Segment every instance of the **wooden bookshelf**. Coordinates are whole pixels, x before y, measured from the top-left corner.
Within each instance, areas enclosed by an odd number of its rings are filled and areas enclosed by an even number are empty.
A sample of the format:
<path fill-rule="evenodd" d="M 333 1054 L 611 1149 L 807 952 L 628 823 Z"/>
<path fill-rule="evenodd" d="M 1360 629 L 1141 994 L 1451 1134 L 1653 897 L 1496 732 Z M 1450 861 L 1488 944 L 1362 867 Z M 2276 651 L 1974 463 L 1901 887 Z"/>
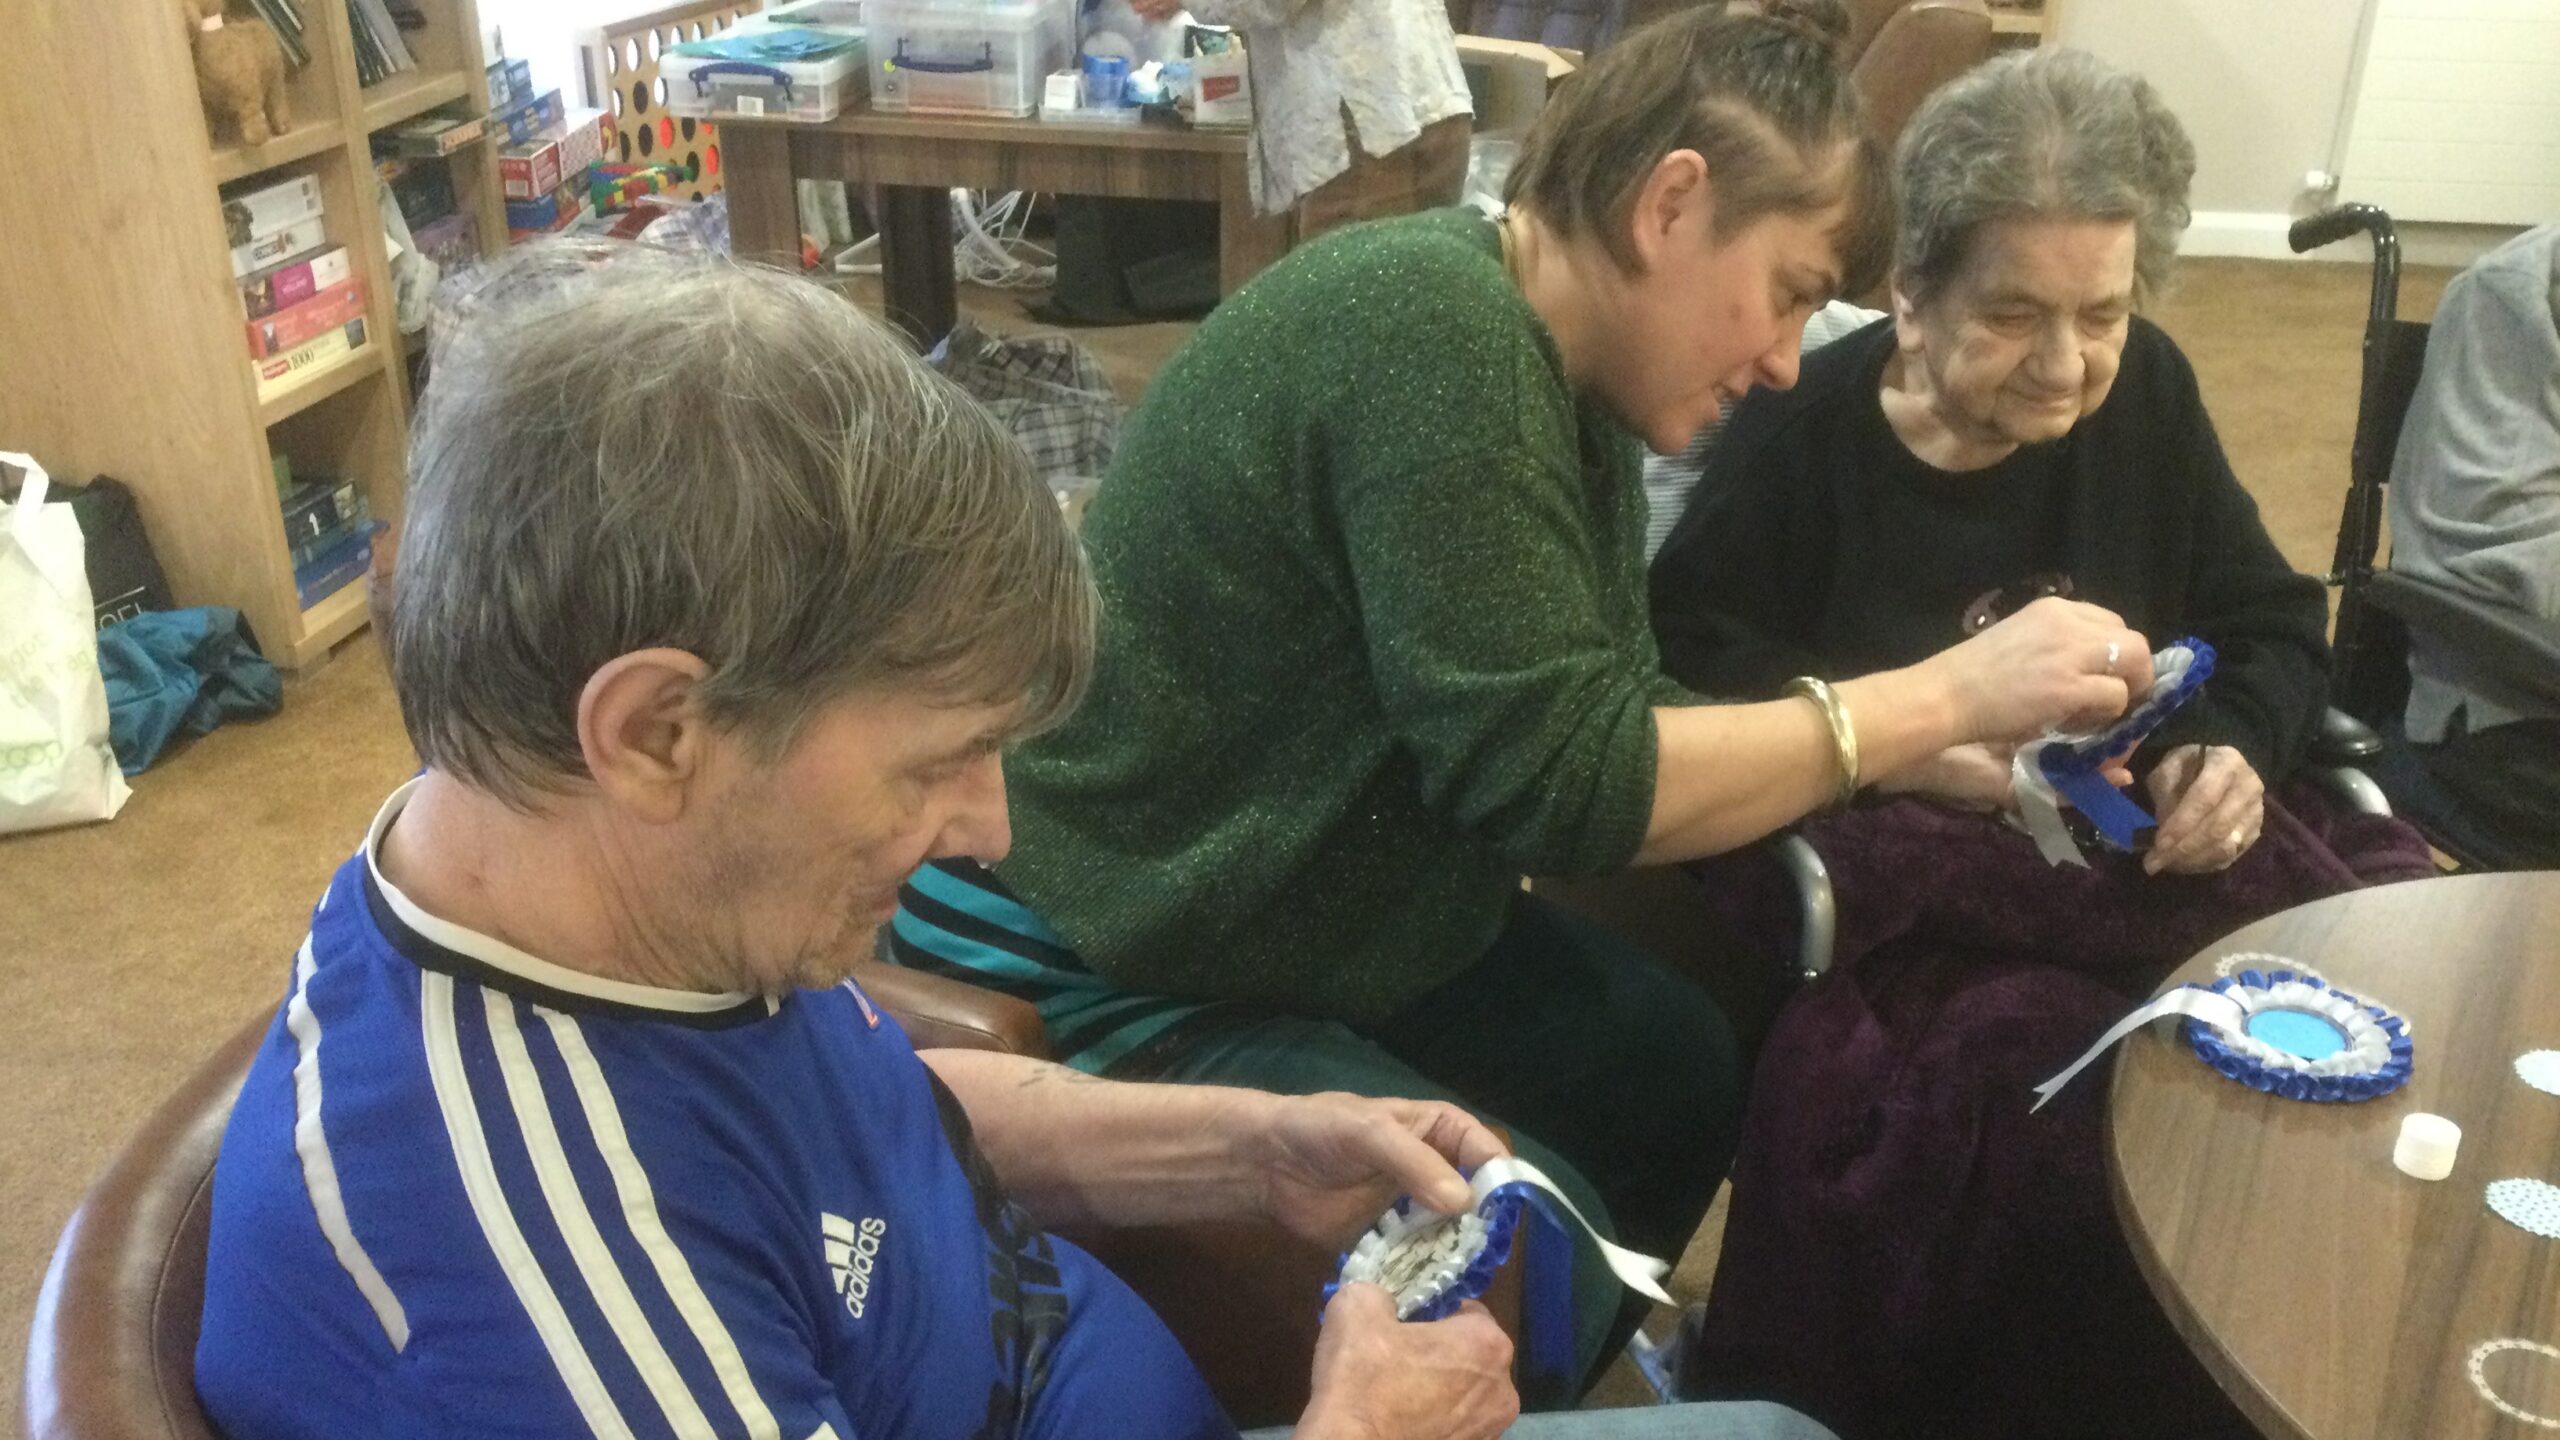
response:
<path fill-rule="evenodd" d="M 428 71 L 423 69 L 389 78 L 364 91 L 363 122 L 368 134 L 399 123 L 435 107 L 463 99 L 470 91 L 472 78 L 456 70 Z"/>
<path fill-rule="evenodd" d="M 28 450 L 68 482 L 104 472 L 132 486 L 178 603 L 228 605 L 244 612 L 269 658 L 298 669 L 316 664 L 367 621 L 362 582 L 302 605 L 272 479 L 272 457 L 289 454 L 299 471 L 356 477 L 377 519 L 396 525 L 402 509 L 408 400 L 370 141 L 375 132 L 445 104 L 487 109 L 480 23 L 473 0 L 417 0 L 428 25 L 402 35 L 420 68 L 360 87 L 343 0 L 300 0 L 312 59 L 288 78 L 293 127 L 257 148 L 207 137 L 187 36 L 174 11 L 157 4 L 37 4 L 20 32 L 20 79 L 0 89 L 0 119 L 31 140 L 12 151 L 9 200 L 0 209 L 0 448 Z M 347 247 L 366 289 L 367 345 L 262 398 L 250 356 L 216 188 L 303 173 L 318 177 L 329 240 Z M 504 247 L 507 232 L 492 142 L 486 138 L 449 158 L 458 202 L 474 215 L 484 254 Z M 94 84 L 95 56 L 117 56 L 118 84 Z"/>

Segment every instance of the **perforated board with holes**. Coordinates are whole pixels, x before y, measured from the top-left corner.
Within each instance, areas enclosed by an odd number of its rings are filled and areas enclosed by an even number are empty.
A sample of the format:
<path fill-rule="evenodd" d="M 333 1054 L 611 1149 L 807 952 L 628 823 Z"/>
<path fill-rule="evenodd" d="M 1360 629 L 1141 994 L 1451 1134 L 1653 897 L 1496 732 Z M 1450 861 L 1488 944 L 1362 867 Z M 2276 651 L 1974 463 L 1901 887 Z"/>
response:
<path fill-rule="evenodd" d="M 696 202 L 720 190 L 722 181 L 718 128 L 712 121 L 668 115 L 664 107 L 667 83 L 659 71 L 662 48 L 728 30 L 737 18 L 762 8 L 757 0 L 693 0 L 625 19 L 582 36 L 579 46 L 588 106 L 612 110 L 616 128 L 614 161 L 625 163 L 674 163 L 684 165 L 689 181 L 671 193 Z"/>

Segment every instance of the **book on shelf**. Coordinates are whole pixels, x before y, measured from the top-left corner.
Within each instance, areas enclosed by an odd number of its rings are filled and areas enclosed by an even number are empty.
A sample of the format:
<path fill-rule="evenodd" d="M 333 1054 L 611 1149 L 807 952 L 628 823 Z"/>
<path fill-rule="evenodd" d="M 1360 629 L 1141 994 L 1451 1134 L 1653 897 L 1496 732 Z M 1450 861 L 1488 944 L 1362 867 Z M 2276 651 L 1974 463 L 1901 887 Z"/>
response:
<path fill-rule="evenodd" d="M 304 302 L 320 292 L 345 282 L 352 273 L 351 254 L 342 246 L 332 246 L 313 255 L 291 259 L 259 271 L 239 281 L 245 319 L 253 320 Z"/>
<path fill-rule="evenodd" d="M 373 538 L 385 527 L 379 521 L 368 521 L 307 564 L 297 566 L 294 572 L 299 602 L 306 610 L 348 585 L 362 579 L 370 569 Z"/>
<path fill-rule="evenodd" d="M 290 351 L 364 314 L 365 294 L 361 280 L 350 278 L 300 302 L 246 323 L 251 357 L 263 360 Z"/>
<path fill-rule="evenodd" d="M 365 318 L 359 316 L 288 351 L 256 361 L 258 398 L 263 402 L 289 389 L 298 380 L 309 373 L 332 363 L 365 346 L 368 338 Z"/>
<path fill-rule="evenodd" d="M 300 548 L 346 528 L 357 518 L 356 507 L 362 499 L 361 489 L 352 477 L 321 475 L 298 479 L 291 490 L 279 503 L 287 544 Z"/>
<path fill-rule="evenodd" d="M 407 157 L 433 159 L 449 155 L 480 138 L 484 132 L 483 119 L 478 116 L 457 116 L 432 113 L 415 117 L 379 132 L 374 138 L 374 148 Z"/>
<path fill-rule="evenodd" d="M 262 270 L 299 257 L 326 244 L 327 238 L 322 217 L 315 215 L 233 248 L 230 254 L 234 279 L 245 280 Z"/>
<path fill-rule="evenodd" d="M 251 0 L 251 7 L 261 19 L 265 20 L 276 35 L 290 67 L 297 69 L 308 63 L 310 56 L 301 13 L 292 0 Z"/>
<path fill-rule="evenodd" d="M 228 243 L 237 249 L 284 228 L 321 215 L 323 204 L 318 176 L 305 173 L 278 182 L 223 195 L 221 205 Z"/>
<path fill-rule="evenodd" d="M 360 83 L 368 87 L 393 75 L 415 70 L 418 66 L 383 0 L 345 0 Z"/>
<path fill-rule="evenodd" d="M 291 564 L 298 571 L 325 558 L 350 537 L 365 529 L 372 521 L 369 500 L 358 490 L 350 500 L 340 505 L 341 518 L 325 532 L 291 544 Z"/>

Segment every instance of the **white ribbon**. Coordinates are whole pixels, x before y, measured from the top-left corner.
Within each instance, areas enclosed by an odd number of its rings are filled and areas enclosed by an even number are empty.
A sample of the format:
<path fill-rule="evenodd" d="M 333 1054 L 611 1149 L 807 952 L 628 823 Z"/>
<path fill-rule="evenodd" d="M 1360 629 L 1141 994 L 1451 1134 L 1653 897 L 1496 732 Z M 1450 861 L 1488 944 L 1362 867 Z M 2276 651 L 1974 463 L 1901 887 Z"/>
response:
<path fill-rule="evenodd" d="M 2014 752 L 2012 764 L 2013 791 L 2018 807 L 2018 815 L 2043 857 L 2052 865 L 2069 864 L 2089 868 L 2061 816 L 2059 798 L 2038 762 L 2045 745 L 2064 742 L 2049 741 L 2027 745 Z"/>
<path fill-rule="evenodd" d="M 2104 1052 L 2149 1022 L 2168 1017 L 2193 1018 L 2231 1035 L 2245 1034 L 2246 1011 L 2241 1004 L 2224 993 L 2189 985 L 2170 991 L 2132 1012 L 2102 1035 L 2086 1052 L 2055 1076 L 2033 1088 L 2038 1098 L 2029 1113 L 2039 1109 Z"/>
<path fill-rule="evenodd" d="M 1672 1271 L 1671 1264 L 1616 1245 L 1600 1235 L 1569 1197 L 1532 1162 L 1515 1156 L 1502 1156 L 1482 1164 L 1471 1179 L 1471 1193 L 1478 1208 L 1493 1191 L 1512 1185 L 1532 1186 L 1552 1196 L 1592 1239 L 1615 1275 L 1627 1286 L 1666 1306 L 1675 1303 L 1658 1282 Z"/>

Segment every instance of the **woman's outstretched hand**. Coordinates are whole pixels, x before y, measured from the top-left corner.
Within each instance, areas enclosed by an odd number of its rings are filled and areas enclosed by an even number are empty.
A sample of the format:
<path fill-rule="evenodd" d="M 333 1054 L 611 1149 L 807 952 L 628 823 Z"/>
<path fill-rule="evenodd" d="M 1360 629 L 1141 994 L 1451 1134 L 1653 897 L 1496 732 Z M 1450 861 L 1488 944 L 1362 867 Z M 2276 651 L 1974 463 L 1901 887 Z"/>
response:
<path fill-rule="evenodd" d="M 2037 738 L 2049 730 L 2072 732 L 2098 730 L 2124 713 L 2135 696 L 2147 691 L 2152 679 L 2151 647 L 2116 614 L 2097 606 L 2048 597 L 1915 667 L 1943 685 L 1953 704 L 1962 741 L 2013 744 Z"/>

